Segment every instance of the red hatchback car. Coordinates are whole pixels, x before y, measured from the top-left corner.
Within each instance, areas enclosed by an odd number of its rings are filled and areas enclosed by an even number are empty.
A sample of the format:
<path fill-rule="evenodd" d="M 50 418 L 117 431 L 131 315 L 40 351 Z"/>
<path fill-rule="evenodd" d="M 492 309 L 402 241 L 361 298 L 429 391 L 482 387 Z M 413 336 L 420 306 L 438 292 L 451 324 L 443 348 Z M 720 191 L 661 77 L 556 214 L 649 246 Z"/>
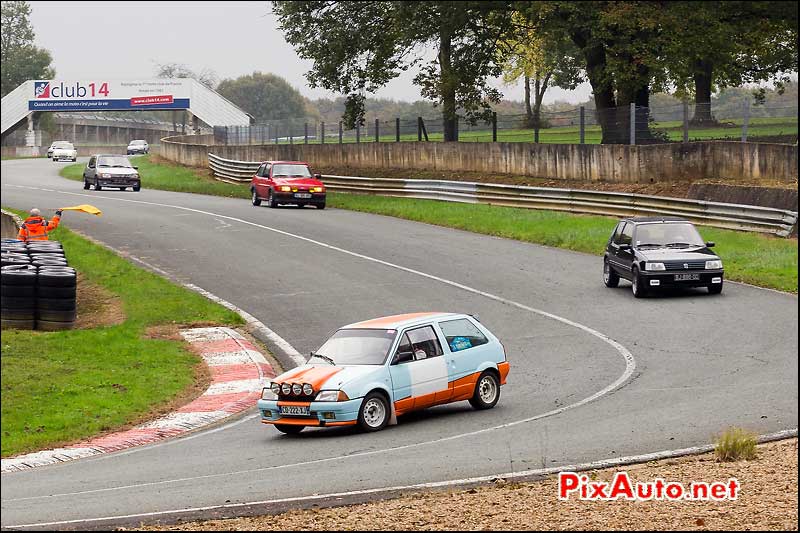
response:
<path fill-rule="evenodd" d="M 321 180 L 321 174 L 312 174 L 310 167 L 305 162 L 289 161 L 266 161 L 261 163 L 251 182 L 252 205 L 259 206 L 263 200 L 272 208 L 282 204 L 295 204 L 302 208 L 306 205 L 313 205 L 320 209 L 325 209 L 326 195 L 325 187 Z"/>

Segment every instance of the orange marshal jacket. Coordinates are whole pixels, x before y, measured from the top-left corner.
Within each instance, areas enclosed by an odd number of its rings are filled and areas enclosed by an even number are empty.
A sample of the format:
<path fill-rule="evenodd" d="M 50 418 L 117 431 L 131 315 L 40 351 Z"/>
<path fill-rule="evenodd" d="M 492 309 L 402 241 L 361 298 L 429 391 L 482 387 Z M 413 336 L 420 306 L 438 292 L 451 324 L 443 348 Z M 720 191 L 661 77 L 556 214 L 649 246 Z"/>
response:
<path fill-rule="evenodd" d="M 26 219 L 19 230 L 18 239 L 24 241 L 33 241 L 48 240 L 48 234 L 57 228 L 61 218 L 57 215 L 48 223 L 45 219 L 40 216 L 33 216 Z"/>

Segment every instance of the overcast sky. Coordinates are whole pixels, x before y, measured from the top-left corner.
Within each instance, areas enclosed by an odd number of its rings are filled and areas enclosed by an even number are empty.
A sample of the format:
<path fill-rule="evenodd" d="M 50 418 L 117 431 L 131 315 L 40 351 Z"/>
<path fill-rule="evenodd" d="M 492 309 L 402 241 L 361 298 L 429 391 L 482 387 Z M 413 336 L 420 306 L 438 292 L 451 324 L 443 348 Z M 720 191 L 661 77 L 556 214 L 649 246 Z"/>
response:
<path fill-rule="evenodd" d="M 269 2 L 66 2 L 32 1 L 32 22 L 37 44 L 51 51 L 57 79 L 70 80 L 105 78 L 111 80 L 153 78 L 156 63 L 183 63 L 198 71 L 208 67 L 221 78 L 232 78 L 258 71 L 279 74 L 308 98 L 336 96 L 322 89 L 310 89 L 304 76 L 310 67 L 310 62 L 299 59 L 278 29 Z M 381 90 L 376 96 L 408 101 L 420 99 L 419 90 L 411 83 L 414 73 L 406 73 Z M 561 100 L 575 103 L 587 100 L 591 93 L 589 85 L 585 84 L 573 92 L 554 88 L 547 91 L 545 103 Z M 522 83 L 509 88 L 497 80 L 494 84 L 510 100 L 523 100 Z"/>

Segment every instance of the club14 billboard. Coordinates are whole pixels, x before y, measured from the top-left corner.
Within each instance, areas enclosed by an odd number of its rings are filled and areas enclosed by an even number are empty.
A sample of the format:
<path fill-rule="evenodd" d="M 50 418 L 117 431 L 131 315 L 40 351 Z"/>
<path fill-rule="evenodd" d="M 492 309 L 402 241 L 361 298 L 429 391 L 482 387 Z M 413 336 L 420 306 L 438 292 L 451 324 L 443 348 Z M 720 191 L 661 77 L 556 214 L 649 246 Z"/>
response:
<path fill-rule="evenodd" d="M 77 111 L 185 109 L 189 108 L 192 85 L 191 80 L 175 79 L 155 79 L 153 80 L 119 81 L 89 80 L 73 81 L 51 80 L 33 82 L 33 92 L 28 102 L 28 111 Z"/>

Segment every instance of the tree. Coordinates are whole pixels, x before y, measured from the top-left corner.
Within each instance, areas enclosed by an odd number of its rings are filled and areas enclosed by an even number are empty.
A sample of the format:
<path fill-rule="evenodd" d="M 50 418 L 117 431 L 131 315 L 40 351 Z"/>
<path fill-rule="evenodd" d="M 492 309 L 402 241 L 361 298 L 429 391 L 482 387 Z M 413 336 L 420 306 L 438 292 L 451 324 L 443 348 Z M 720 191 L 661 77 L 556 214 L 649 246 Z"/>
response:
<path fill-rule="evenodd" d="M 502 50 L 500 60 L 503 67 L 503 78 L 505 83 L 513 83 L 523 77 L 524 83 L 524 99 L 527 126 L 535 129 L 535 138 L 538 143 L 538 130 L 542 127 L 541 110 L 544 96 L 550 84 L 566 89 L 575 89 L 583 80 L 581 67 L 577 56 L 579 52 L 569 40 L 548 34 L 543 30 L 534 30 L 525 26 L 523 17 L 518 13 L 513 16 L 515 23 L 512 35 L 506 37 L 507 47 Z M 531 102 L 531 79 L 534 83 L 533 106 Z"/>
<path fill-rule="evenodd" d="M 0 62 L 2 66 L 0 96 L 4 96 L 26 81 L 38 79 L 52 79 L 55 75 L 55 70 L 51 67 L 52 57 L 47 50 L 33 46 L 35 35 L 29 19 L 32 9 L 27 1 L 3 1 L 0 8 L 2 29 L 0 36 Z"/>
<path fill-rule="evenodd" d="M 667 12 L 671 15 L 671 30 L 675 35 L 668 49 L 670 73 L 679 95 L 695 97 L 695 112 L 692 122 L 701 125 L 715 122 L 711 107 L 711 94 L 716 90 L 764 81 L 785 82 L 789 80 L 787 72 L 796 71 L 798 58 L 797 43 L 798 6 L 792 2 L 751 2 L 711 1 L 705 2 L 670 2 Z"/>
<path fill-rule="evenodd" d="M 186 65 L 178 63 L 165 63 L 163 64 L 156 64 L 156 76 L 159 78 L 190 78 L 196 80 L 213 91 L 217 83 L 217 75 L 213 70 L 205 68 L 197 73 Z M 173 131 L 177 131 L 178 117 L 178 110 L 172 110 L 171 113 L 173 127 Z M 186 125 L 186 112 L 181 112 L 181 133 L 185 135 Z"/>
<path fill-rule="evenodd" d="M 424 97 L 436 102 L 441 108 L 445 141 L 457 140 L 457 110 L 462 109 L 469 121 L 489 118 L 491 103 L 499 101 L 501 94 L 489 86 L 487 80 L 500 74 L 501 70 L 497 60 L 497 49 L 504 44 L 499 40 L 510 24 L 509 2 L 483 1 L 273 1 L 273 8 L 285 37 L 301 57 L 313 61 L 312 70 L 306 75 L 311 85 L 348 95 L 345 114 L 351 127 L 364 119 L 364 93 L 373 93 L 407 69 L 419 66 L 419 74 L 413 79 Z M 428 47 L 436 50 L 436 59 L 425 62 L 425 51 Z"/>
<path fill-rule="evenodd" d="M 629 139 L 630 103 L 637 108 L 635 120 L 641 129 L 637 130 L 637 142 L 650 140 L 649 123 L 649 97 L 651 92 L 663 88 L 666 82 L 666 71 L 663 52 L 667 35 L 663 28 L 665 2 L 634 1 L 630 2 L 587 2 L 547 1 L 543 2 L 519 2 L 518 7 L 526 16 L 526 22 L 532 29 L 543 29 L 555 35 L 570 39 L 580 52 L 579 56 L 584 70 L 593 90 L 597 119 L 601 127 L 603 143 L 628 143 Z"/>
<path fill-rule="evenodd" d="M 304 97 L 284 79 L 277 75 L 268 73 L 254 72 L 253 74 L 241 76 L 235 79 L 225 79 L 219 84 L 217 91 L 223 96 L 253 116 L 258 121 L 289 119 L 301 119 L 307 115 L 307 103 Z"/>

